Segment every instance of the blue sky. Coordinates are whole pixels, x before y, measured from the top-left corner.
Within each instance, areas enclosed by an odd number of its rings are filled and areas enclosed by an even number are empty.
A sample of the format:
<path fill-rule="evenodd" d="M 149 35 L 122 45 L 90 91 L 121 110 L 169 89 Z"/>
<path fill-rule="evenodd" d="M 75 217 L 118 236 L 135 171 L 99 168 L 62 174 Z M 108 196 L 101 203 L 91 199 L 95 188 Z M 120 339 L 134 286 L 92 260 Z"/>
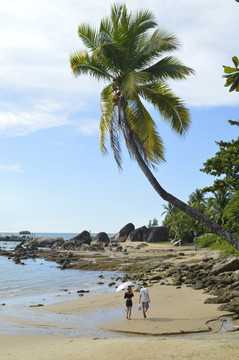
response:
<path fill-rule="evenodd" d="M 97 27 L 101 18 L 109 14 L 111 2 L 107 0 L 82 2 L 73 0 L 13 0 L 1 4 L 0 23 L 0 83 L 0 231 L 18 231 L 25 229 L 35 232 L 80 232 L 84 230 L 116 232 L 128 222 L 133 222 L 136 227 L 147 225 L 149 220 L 155 217 L 160 220 L 164 202 L 159 198 L 137 166 L 124 151 L 123 172 L 119 172 L 109 148 L 109 156 L 102 156 L 99 149 L 98 128 L 100 114 L 99 103 L 99 93 L 103 85 L 86 77 L 74 78 L 69 67 L 69 53 L 84 48 L 77 35 L 77 26 L 83 22 L 90 23 Z M 185 202 L 194 190 L 212 184 L 213 178 L 199 171 L 205 161 L 214 155 L 218 148 L 214 140 L 230 140 L 237 136 L 236 128 L 228 124 L 227 119 L 238 120 L 238 94 L 228 92 L 224 85 L 222 64 L 231 65 L 231 56 L 239 56 L 238 39 L 238 28 L 239 4 L 234 0 L 200 0 L 148 0 L 146 6 L 144 1 L 128 0 L 126 4 L 130 10 L 146 7 L 154 13 L 160 26 L 177 35 L 182 45 L 181 52 L 173 53 L 187 65 L 195 69 L 196 75 L 185 81 L 171 83 L 174 92 L 184 100 L 191 111 L 192 125 L 184 139 L 174 135 L 157 114 L 153 113 L 166 148 L 166 163 L 159 166 L 155 174 L 162 186 Z"/>

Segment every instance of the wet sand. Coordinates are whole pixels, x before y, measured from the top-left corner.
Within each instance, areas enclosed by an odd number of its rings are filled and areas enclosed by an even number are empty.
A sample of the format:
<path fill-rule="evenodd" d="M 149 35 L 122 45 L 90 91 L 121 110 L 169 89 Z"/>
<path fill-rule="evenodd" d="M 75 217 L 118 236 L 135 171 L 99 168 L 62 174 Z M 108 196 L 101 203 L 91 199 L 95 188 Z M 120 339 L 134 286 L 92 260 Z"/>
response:
<path fill-rule="evenodd" d="M 164 360 L 195 360 L 214 360 L 237 359 L 239 347 L 238 342 L 238 337 L 233 334 L 225 334 L 224 336 L 216 335 L 204 337 L 200 337 L 196 339 L 176 338 L 167 337 L 163 338 L 118 338 L 114 339 L 108 338 L 101 339 L 93 338 L 74 339 L 54 337 L 36 337 L 32 336 L 26 337 L 20 336 L 12 338 L 11 336 L 0 336 L 1 360 L 33 360 L 99 360 L 97 359 L 108 360 L 116 359 L 119 360 L 144 359 L 153 360 L 157 359 Z"/>

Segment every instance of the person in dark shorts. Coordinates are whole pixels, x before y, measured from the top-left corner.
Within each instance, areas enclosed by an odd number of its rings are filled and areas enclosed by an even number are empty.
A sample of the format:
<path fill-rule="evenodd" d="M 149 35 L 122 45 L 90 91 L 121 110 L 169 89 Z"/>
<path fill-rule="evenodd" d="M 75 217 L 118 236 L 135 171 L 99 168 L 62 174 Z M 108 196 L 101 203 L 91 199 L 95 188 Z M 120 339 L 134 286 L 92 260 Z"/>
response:
<path fill-rule="evenodd" d="M 131 320 L 131 312 L 133 304 L 132 299 L 132 298 L 134 295 L 132 289 L 132 287 L 130 286 L 128 286 L 127 291 L 124 295 L 124 297 L 126 300 L 126 318 L 130 320 Z"/>

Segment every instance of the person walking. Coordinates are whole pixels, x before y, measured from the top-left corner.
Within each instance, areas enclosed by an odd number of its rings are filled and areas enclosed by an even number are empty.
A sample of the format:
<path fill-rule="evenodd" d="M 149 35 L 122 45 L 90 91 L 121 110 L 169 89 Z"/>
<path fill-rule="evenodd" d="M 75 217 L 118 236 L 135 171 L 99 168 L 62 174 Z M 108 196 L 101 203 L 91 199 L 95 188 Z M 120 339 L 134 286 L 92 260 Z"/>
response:
<path fill-rule="evenodd" d="M 142 302 L 142 306 L 143 314 L 144 318 L 146 318 L 146 313 L 149 307 L 150 299 L 148 290 L 146 281 L 145 283 L 144 281 L 143 286 L 140 290 L 139 305 L 141 301 Z"/>
<path fill-rule="evenodd" d="M 132 299 L 132 298 L 134 295 L 132 289 L 132 287 L 130 286 L 128 286 L 127 291 L 124 295 L 124 297 L 126 300 L 126 318 L 130 320 L 131 320 L 131 312 L 133 304 Z"/>

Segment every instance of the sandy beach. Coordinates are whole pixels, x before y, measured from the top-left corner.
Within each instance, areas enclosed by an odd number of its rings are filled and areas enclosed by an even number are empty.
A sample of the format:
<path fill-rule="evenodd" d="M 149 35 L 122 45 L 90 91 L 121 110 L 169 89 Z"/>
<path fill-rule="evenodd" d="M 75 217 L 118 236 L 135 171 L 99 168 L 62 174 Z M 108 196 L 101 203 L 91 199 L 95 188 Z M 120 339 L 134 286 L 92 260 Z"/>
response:
<path fill-rule="evenodd" d="M 82 327 L 82 337 L 74 338 L 61 336 L 57 333 L 49 336 L 44 336 L 33 334 L 28 336 L 18 335 L 0 335 L 1 360 L 36 360 L 45 359 L 50 360 L 109 359 L 130 359 L 134 358 L 141 359 L 165 359 L 223 359 L 227 357 L 237 360 L 239 347 L 239 332 L 226 332 L 225 324 L 230 314 L 217 310 L 219 304 L 204 304 L 205 299 L 210 296 L 201 290 L 195 290 L 184 285 L 180 287 L 156 284 L 149 287 L 151 301 L 146 320 L 142 317 L 142 311 L 137 311 L 139 293 L 135 292 L 132 318 L 129 322 L 125 317 L 125 302 L 123 298 L 123 292 L 115 292 L 98 296 L 86 295 L 82 299 L 41 307 L 34 309 L 39 319 L 44 318 L 44 314 L 52 313 L 61 316 L 71 315 L 79 318 L 79 327 Z M 87 337 L 87 324 L 83 326 L 80 322 L 82 317 L 91 319 L 96 327 L 102 329 L 104 337 Z M 198 261 L 205 256 L 216 256 L 220 254 L 204 249 L 200 250 L 195 254 L 192 248 L 192 252 L 188 251 L 186 260 L 180 258 L 174 261 Z M 150 245 L 150 253 L 148 248 L 140 250 L 140 256 L 150 257 L 154 250 L 164 245 Z M 26 326 L 35 320 L 27 319 L 21 326 Z M 55 321 L 54 326 L 57 330 L 63 325 Z M 164 246 L 164 250 L 172 251 L 170 246 Z M 39 326 L 45 325 L 39 321 Z M 121 253 L 115 256 L 122 257 Z M 134 256 L 133 250 L 130 256 Z"/>

